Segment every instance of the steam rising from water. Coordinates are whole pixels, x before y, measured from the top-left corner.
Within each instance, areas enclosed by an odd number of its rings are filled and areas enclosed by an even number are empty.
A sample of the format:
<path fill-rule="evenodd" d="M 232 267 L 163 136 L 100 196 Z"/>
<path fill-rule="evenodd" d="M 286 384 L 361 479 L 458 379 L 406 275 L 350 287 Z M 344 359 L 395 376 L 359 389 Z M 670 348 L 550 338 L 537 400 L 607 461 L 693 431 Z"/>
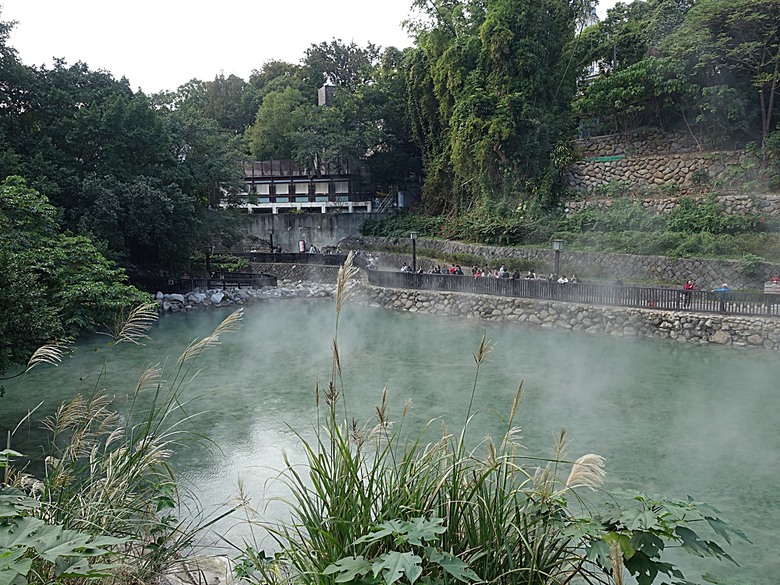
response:
<path fill-rule="evenodd" d="M 594 452 L 606 457 L 607 487 L 631 487 L 682 498 L 688 494 L 717 506 L 727 520 L 745 531 L 755 544 L 736 548 L 735 555 L 744 568 L 730 574 L 741 582 L 768 583 L 767 577 L 776 573 L 774 544 L 780 537 L 780 430 L 775 420 L 780 407 L 780 362 L 773 353 L 536 329 L 510 325 L 397 313 L 348 305 L 343 309 L 340 326 L 340 346 L 350 410 L 361 420 L 369 423 L 384 387 L 388 386 L 390 418 L 397 421 L 407 399 L 413 400 L 408 426 L 421 429 L 432 419 L 443 416 L 453 432 L 462 427 L 474 377 L 474 355 L 484 331 L 495 346 L 481 372 L 475 403 L 478 414 L 471 435 L 475 443 L 488 434 L 498 437 L 506 430 L 495 415 L 507 418 L 518 384 L 524 379 L 525 394 L 517 417 L 523 427 L 522 441 L 534 455 L 551 456 L 553 438 L 563 426 L 569 429 L 570 457 Z M 265 516 L 282 517 L 282 508 L 263 499 L 281 493 L 278 485 L 265 483 L 282 466 L 281 449 L 295 462 L 304 458 L 290 427 L 306 434 L 316 426 L 314 390 L 317 380 L 322 388 L 330 378 L 335 311 L 331 302 L 274 301 L 246 307 L 243 330 L 227 336 L 197 364 L 203 368 L 188 392 L 200 395 L 198 431 L 210 437 L 220 448 L 183 450 L 175 460 L 209 506 L 223 502 L 238 494 L 238 477 L 242 477 L 253 504 Z M 91 390 L 107 354 L 103 337 L 83 343 L 77 355 L 61 367 L 33 372 L 20 387 L 6 384 L 6 397 L 0 401 L 0 428 L 8 428 L 43 397 L 51 410 L 60 399 Z M 125 347 L 109 358 L 108 373 L 120 404 L 146 365 L 167 360 L 171 364 L 192 339 L 207 336 L 227 313 L 216 311 L 163 317 L 146 348 Z M 245 534 L 245 526 L 227 532 L 238 543 Z M 715 574 L 729 574 L 730 567 L 706 565 Z"/>

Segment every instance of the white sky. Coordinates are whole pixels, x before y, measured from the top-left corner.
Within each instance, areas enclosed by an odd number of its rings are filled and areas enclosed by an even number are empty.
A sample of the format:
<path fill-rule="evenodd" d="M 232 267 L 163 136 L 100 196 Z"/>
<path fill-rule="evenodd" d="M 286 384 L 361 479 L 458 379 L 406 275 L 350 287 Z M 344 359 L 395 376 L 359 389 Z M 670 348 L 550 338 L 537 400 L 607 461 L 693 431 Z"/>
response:
<path fill-rule="evenodd" d="M 400 25 L 410 14 L 411 0 L 138 0 L 132 2 L 116 0 L 1 0 L 0 21 L 17 21 L 9 41 L 25 65 L 51 67 L 53 58 L 64 58 L 69 65 L 82 60 L 93 70 L 107 70 L 117 79 L 127 77 L 133 89 L 141 89 L 148 94 L 163 90 L 174 90 L 191 79 L 212 80 L 220 73 L 233 74 L 245 79 L 265 62 L 274 59 L 298 63 L 310 45 L 337 38 L 363 46 L 369 41 L 377 45 L 404 48 L 412 43 Z M 601 17 L 617 0 L 602 0 L 598 9 Z"/>

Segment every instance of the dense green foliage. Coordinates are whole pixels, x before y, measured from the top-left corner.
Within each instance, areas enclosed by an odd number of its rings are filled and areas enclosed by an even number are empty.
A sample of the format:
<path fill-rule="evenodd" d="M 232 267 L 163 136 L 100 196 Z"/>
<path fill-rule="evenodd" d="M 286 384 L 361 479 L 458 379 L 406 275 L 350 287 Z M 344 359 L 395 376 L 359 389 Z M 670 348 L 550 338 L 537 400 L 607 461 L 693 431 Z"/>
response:
<path fill-rule="evenodd" d="M 560 196 L 562 172 L 568 165 L 565 145 L 571 133 L 570 105 L 577 75 L 567 48 L 574 40 L 577 24 L 584 16 L 588 3 L 560 0 L 542 3 L 525 0 L 496 0 L 487 2 L 415 2 L 423 17 L 415 26 L 417 46 L 409 55 L 409 107 L 417 142 L 421 145 L 424 165 L 423 202 L 430 211 L 461 210 L 477 200 L 509 198 L 515 203 L 528 198 L 549 206 Z"/>
<path fill-rule="evenodd" d="M 234 188 L 241 181 L 240 144 L 234 132 L 220 127 L 216 119 L 226 124 L 239 124 L 224 119 L 224 113 L 202 106 L 201 110 L 159 97 L 154 101 L 140 92 L 132 92 L 126 79 L 117 81 L 109 73 L 92 71 L 83 62 L 70 65 L 58 60 L 52 69 L 22 66 L 13 48 L 6 44 L 12 23 L 2 23 L 0 30 L 0 82 L 4 88 L 0 132 L 3 147 L 0 156 L 0 177 L 20 175 L 58 210 L 63 229 L 101 243 L 105 253 L 125 266 L 153 266 L 173 270 L 185 266 L 192 251 L 209 247 L 213 238 L 234 236 L 236 228 L 226 229 L 206 208 L 218 200 L 222 189 Z M 227 108 L 227 92 L 223 92 L 220 103 Z"/>
<path fill-rule="evenodd" d="M 716 257 L 739 258 L 746 254 L 769 258 L 780 257 L 780 222 L 755 214 L 739 216 L 725 214 L 711 198 L 701 201 L 683 197 L 676 208 L 668 215 L 659 215 L 644 209 L 641 204 L 626 198 L 615 199 L 607 210 L 603 211 L 592 205 L 566 218 L 547 216 L 530 219 L 521 211 L 498 207 L 478 207 L 462 215 L 423 216 L 407 212 L 397 213 L 384 220 L 367 220 L 360 227 L 362 235 L 408 238 L 411 231 L 416 231 L 423 237 L 447 239 L 493 245 L 546 245 L 553 238 L 564 238 L 567 248 L 576 250 L 684 257 Z"/>
<path fill-rule="evenodd" d="M 727 146 L 741 146 L 749 139 L 766 146 L 771 132 L 777 128 L 777 95 L 780 78 L 780 1 L 773 0 L 637 0 L 628 5 L 620 3 L 609 12 L 605 20 L 590 27 L 581 36 L 577 51 L 582 64 L 595 63 L 599 76 L 585 88 L 574 104 L 575 111 L 593 131 L 618 131 L 646 125 L 685 129 L 700 139 Z"/>
<path fill-rule="evenodd" d="M 40 345 L 113 323 L 120 313 L 145 300 L 146 296 L 125 283 L 124 271 L 106 258 L 91 240 L 83 236 L 68 235 L 60 231 L 56 210 L 43 196 L 28 187 L 21 177 L 10 177 L 0 184 L 0 307 L 0 374 L 13 365 L 24 363 Z"/>

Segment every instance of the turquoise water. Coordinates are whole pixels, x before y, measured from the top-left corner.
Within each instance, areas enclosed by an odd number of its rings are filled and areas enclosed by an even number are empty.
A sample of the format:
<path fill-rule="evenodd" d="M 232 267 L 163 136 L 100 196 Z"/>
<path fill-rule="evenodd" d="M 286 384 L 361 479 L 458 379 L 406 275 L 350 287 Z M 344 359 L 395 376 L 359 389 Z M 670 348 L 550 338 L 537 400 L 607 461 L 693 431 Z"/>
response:
<path fill-rule="evenodd" d="M 420 428 L 440 416 L 452 431 L 462 427 L 475 377 L 474 355 L 484 331 L 493 348 L 477 382 L 474 439 L 502 434 L 498 418 L 507 416 L 519 383 L 526 389 L 519 413 L 523 442 L 532 454 L 551 456 L 553 436 L 563 427 L 568 428 L 571 458 L 591 452 L 607 457 L 608 487 L 626 487 L 683 498 L 689 494 L 716 506 L 727 521 L 745 531 L 754 544 L 736 544 L 732 551 L 742 567 L 738 569 L 721 563 L 685 560 L 686 566 L 733 579 L 735 583 L 773 584 L 780 567 L 775 544 L 780 537 L 780 432 L 778 428 L 780 361 L 773 352 L 695 346 L 666 341 L 604 336 L 408 314 L 348 305 L 342 313 L 339 336 L 349 410 L 363 421 L 371 418 L 385 386 L 389 391 L 391 418 L 398 419 L 407 399 L 412 401 L 407 426 Z M 282 465 L 282 450 L 294 461 L 303 461 L 299 442 L 290 427 L 308 435 L 316 424 L 315 385 L 325 388 L 331 375 L 330 343 L 334 333 L 335 312 L 331 301 L 268 301 L 246 307 L 242 330 L 226 336 L 197 362 L 199 372 L 186 390 L 191 412 L 200 412 L 193 429 L 211 439 L 213 445 L 196 444 L 177 453 L 174 462 L 209 511 L 236 498 L 240 483 L 262 517 L 284 517 L 284 509 L 271 498 L 282 493 L 278 484 L 266 482 Z M 37 370 L 22 381 L 5 382 L 6 394 L 0 401 L 0 429 L 4 433 L 41 400 L 46 401 L 32 418 L 37 420 L 75 392 L 90 393 L 97 384 L 115 394 L 121 409 L 142 370 L 151 363 L 166 364 L 167 372 L 190 341 L 207 336 L 228 313 L 217 310 L 162 317 L 145 347 L 121 346 L 111 350 L 101 336 L 85 340 L 62 366 Z M 39 458 L 37 423 L 31 422 L 15 433 L 14 446 Z M 221 522 L 218 529 L 235 543 L 250 536 L 246 525 Z M 105 363 L 106 377 L 98 376 Z"/>

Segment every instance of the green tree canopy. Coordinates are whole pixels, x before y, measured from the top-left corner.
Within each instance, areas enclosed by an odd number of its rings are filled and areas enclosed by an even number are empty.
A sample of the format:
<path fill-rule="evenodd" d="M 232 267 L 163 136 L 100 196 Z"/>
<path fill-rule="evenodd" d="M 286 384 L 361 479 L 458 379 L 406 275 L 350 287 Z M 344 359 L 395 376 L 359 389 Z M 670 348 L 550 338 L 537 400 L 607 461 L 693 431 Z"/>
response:
<path fill-rule="evenodd" d="M 127 285 L 123 271 L 106 259 L 88 238 L 63 234 L 59 230 L 56 209 L 38 192 L 29 188 L 21 177 L 9 177 L 0 184 L 0 316 L 0 374 L 14 365 L 25 363 L 35 350 L 45 343 L 71 336 L 100 325 L 113 323 L 119 312 L 147 299 L 146 295 Z"/>

